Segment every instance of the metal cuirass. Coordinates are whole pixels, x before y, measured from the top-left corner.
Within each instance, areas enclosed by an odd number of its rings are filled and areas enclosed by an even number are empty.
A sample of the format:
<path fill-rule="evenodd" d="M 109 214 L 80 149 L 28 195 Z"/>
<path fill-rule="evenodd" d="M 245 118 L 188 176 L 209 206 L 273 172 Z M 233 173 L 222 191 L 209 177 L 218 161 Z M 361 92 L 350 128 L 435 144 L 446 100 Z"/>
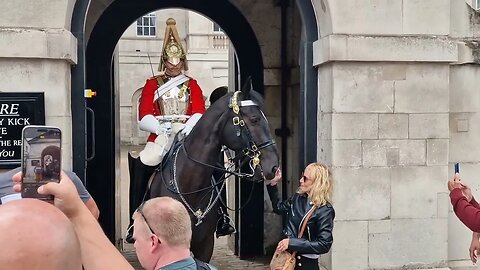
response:
<path fill-rule="evenodd" d="M 173 87 L 167 91 L 159 98 L 157 100 L 160 111 L 162 115 L 185 115 L 190 99 L 190 92 L 188 86 L 188 81 L 186 83 Z"/>

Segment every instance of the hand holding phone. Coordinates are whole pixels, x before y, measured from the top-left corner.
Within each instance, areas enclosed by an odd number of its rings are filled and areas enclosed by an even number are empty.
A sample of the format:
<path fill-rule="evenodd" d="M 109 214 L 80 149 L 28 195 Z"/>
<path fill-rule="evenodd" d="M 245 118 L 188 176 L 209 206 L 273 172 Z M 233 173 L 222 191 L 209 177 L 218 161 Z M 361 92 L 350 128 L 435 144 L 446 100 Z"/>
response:
<path fill-rule="evenodd" d="M 38 187 L 50 182 L 59 182 L 61 169 L 61 131 L 58 127 L 40 126 L 25 126 L 22 131 L 22 186 L 21 193 L 23 198 L 35 198 L 48 201 L 53 201 L 53 196 L 49 195 L 42 195 L 37 192 Z"/>

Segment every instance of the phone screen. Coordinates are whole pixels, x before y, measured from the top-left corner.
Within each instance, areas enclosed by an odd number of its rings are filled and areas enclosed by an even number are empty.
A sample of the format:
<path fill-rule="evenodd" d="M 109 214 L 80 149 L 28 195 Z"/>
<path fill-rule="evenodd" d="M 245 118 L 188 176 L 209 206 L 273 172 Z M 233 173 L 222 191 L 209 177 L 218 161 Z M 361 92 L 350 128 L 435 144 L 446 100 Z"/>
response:
<path fill-rule="evenodd" d="M 47 196 L 38 194 L 37 190 L 40 186 L 49 182 L 59 182 L 61 169 L 61 130 L 55 127 L 39 126 L 27 126 L 23 129 L 22 136 L 22 198 L 35 198 L 45 200 L 53 200 L 53 196 Z"/>

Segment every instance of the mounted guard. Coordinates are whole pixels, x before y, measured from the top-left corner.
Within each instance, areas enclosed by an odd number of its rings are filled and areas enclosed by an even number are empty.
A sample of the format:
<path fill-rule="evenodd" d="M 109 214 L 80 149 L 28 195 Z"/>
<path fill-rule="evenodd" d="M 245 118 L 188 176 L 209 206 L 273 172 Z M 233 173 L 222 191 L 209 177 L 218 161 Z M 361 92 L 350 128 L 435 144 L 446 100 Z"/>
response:
<path fill-rule="evenodd" d="M 185 50 L 182 45 L 176 27 L 175 19 L 169 18 L 166 22 L 166 26 L 162 52 L 158 70 L 161 74 L 148 78 L 143 88 L 139 106 L 139 129 L 150 132 L 144 149 L 135 157 L 129 152 L 130 188 L 129 197 L 130 223 L 126 238 L 127 242 L 132 242 L 132 233 L 131 226 L 133 222 L 131 218 L 134 212 L 141 203 L 147 188 L 148 180 L 165 155 L 169 150 L 178 132 L 183 136 L 188 135 L 205 110 L 205 104 L 202 91 L 196 80 L 183 74 L 188 68 Z"/>

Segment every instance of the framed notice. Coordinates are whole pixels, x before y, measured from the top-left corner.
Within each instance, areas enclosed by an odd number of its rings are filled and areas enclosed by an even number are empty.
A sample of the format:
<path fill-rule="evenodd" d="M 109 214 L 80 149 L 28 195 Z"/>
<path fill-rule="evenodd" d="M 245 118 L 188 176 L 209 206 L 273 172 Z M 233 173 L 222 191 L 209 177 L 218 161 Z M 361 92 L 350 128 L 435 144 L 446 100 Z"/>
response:
<path fill-rule="evenodd" d="M 21 165 L 21 146 L 22 142 L 21 137 L 23 127 L 27 125 L 45 125 L 45 116 L 44 93 L 22 93 L 0 92 L 0 169 L 6 169 L 18 167 Z"/>

